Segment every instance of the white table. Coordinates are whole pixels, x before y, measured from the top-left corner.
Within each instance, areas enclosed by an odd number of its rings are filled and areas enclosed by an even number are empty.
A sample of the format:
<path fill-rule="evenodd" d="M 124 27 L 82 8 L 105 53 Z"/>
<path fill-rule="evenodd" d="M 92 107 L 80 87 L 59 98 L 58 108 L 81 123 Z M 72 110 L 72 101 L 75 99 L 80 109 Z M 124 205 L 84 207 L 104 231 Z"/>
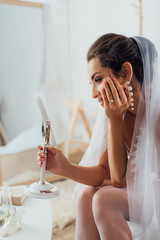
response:
<path fill-rule="evenodd" d="M 12 235 L 7 237 L 6 240 L 51 240 L 52 234 L 52 215 L 50 203 L 50 200 L 27 198 L 24 203 L 23 206 L 24 212 L 23 210 L 22 221 L 22 229 L 16 233 Z"/>

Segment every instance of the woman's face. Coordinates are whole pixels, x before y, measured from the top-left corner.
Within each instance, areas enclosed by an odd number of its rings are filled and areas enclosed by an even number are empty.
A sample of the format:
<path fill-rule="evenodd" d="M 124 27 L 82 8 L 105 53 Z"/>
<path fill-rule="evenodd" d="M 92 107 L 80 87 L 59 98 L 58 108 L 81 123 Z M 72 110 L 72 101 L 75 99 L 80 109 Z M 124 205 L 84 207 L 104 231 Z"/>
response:
<path fill-rule="evenodd" d="M 118 77 L 113 74 L 111 69 L 109 68 L 103 67 L 101 66 L 99 60 L 96 58 L 94 58 L 90 60 L 88 64 L 88 71 L 90 82 L 91 85 L 92 83 L 92 96 L 93 98 L 97 98 L 101 105 L 102 107 L 103 105 L 103 100 L 101 92 L 103 87 L 105 86 L 105 83 L 107 83 L 107 78 L 110 77 L 111 79 L 116 78 L 124 89 L 126 89 L 125 91 L 127 90 L 127 86 L 124 82 L 122 78 L 123 77 Z"/>

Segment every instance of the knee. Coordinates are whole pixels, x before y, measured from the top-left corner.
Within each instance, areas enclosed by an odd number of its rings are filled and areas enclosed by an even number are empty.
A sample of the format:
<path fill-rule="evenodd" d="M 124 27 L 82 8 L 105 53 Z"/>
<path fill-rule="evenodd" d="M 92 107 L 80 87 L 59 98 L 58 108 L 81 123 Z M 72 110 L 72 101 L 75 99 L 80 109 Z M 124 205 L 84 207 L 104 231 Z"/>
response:
<path fill-rule="evenodd" d="M 111 214 L 113 209 L 112 206 L 113 198 L 112 200 L 108 190 L 104 192 L 103 193 L 103 189 L 99 189 L 94 195 L 92 203 L 92 209 L 95 220 L 99 220 L 97 221 L 104 220 L 106 217 L 109 220 Z"/>
<path fill-rule="evenodd" d="M 88 204 L 92 202 L 93 195 L 95 191 L 94 188 L 95 187 L 86 187 L 83 189 L 78 193 L 77 202 L 78 207 L 83 207 L 83 208 L 87 206 L 88 206 Z"/>

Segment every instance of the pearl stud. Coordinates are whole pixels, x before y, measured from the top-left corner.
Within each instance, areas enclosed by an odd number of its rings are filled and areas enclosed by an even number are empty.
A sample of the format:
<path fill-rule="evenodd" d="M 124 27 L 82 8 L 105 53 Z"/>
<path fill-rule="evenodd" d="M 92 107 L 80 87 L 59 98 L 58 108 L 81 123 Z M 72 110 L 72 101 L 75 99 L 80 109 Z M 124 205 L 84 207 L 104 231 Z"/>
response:
<path fill-rule="evenodd" d="M 130 86 L 128 86 L 128 90 L 131 91 L 132 91 L 132 87 Z"/>

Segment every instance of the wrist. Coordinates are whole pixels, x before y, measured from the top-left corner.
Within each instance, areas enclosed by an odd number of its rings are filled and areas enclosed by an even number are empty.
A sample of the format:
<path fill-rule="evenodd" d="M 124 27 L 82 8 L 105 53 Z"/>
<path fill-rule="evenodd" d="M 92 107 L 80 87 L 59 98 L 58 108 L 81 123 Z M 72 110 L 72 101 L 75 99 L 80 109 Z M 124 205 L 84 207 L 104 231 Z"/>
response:
<path fill-rule="evenodd" d="M 123 126 L 123 119 L 121 118 L 112 118 L 114 119 L 109 119 L 109 125 L 113 126 L 111 125 L 115 126 L 113 125 L 119 126 Z"/>
<path fill-rule="evenodd" d="M 70 173 L 72 170 L 72 163 L 67 159 L 66 163 L 65 161 L 65 166 L 63 168 L 63 176 L 70 178 L 68 177 L 70 177 Z"/>

